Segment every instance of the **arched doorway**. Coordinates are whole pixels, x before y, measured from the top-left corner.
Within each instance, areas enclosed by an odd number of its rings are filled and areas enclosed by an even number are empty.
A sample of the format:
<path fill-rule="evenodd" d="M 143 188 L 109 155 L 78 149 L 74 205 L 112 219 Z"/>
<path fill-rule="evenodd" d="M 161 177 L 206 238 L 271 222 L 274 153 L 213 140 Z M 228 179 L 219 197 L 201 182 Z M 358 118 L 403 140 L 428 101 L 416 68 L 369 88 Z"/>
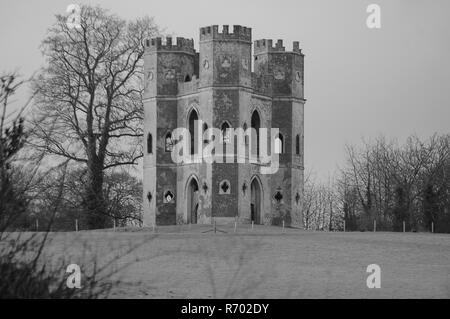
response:
<path fill-rule="evenodd" d="M 190 224 L 195 224 L 197 223 L 198 215 L 198 209 L 199 205 L 198 200 L 198 191 L 199 189 L 197 181 L 194 177 L 192 177 L 188 185 L 186 194 L 187 196 L 187 223 Z"/>
<path fill-rule="evenodd" d="M 256 177 L 252 179 L 251 186 L 251 202 L 250 206 L 251 212 L 251 221 L 252 221 L 256 224 L 260 224 L 262 223 L 261 212 L 261 186 L 259 181 Z"/>

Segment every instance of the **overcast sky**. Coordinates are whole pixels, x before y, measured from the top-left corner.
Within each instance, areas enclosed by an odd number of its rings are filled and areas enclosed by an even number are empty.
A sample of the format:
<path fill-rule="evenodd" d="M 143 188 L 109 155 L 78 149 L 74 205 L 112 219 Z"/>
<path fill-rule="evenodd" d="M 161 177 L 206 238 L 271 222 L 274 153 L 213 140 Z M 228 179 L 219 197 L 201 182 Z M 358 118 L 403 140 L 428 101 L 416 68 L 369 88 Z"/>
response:
<path fill-rule="evenodd" d="M 374 138 L 381 134 L 403 141 L 408 135 L 415 134 L 425 138 L 435 133 L 450 133 L 450 0 L 369 0 L 288 0 L 266 1 L 233 0 L 221 1 L 212 0 L 192 1 L 117 0 L 113 1 L 84 1 L 79 3 L 98 4 L 125 18 L 133 18 L 147 15 L 155 17 L 157 23 L 176 36 L 194 38 L 198 48 L 199 27 L 216 24 L 237 24 L 252 27 L 254 40 L 262 38 L 283 39 L 287 49 L 291 49 L 292 41 L 298 40 L 305 55 L 305 96 L 308 101 L 305 106 L 305 158 L 307 168 L 311 168 L 324 178 L 333 173 L 344 160 L 344 147 L 346 143 L 360 143 L 362 137 Z M 48 27 L 55 21 L 54 14 L 63 12 L 72 1 L 50 0 L 33 1 L 17 0 L 0 0 L 0 71 L 19 70 L 22 75 L 29 76 L 44 63 L 38 46 Z M 371 2 L 381 6 L 381 29 L 368 29 L 366 25 L 366 8 Z"/>

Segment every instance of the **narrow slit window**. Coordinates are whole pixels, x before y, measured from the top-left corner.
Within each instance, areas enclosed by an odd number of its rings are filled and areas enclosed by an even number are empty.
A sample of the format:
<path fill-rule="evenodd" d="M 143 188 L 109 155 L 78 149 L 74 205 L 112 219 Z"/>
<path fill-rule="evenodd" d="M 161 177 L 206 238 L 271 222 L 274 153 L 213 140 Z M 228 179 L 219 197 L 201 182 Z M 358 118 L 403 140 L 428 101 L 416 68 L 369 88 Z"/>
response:
<path fill-rule="evenodd" d="M 152 149 L 152 145 L 153 141 L 152 138 L 152 134 L 148 133 L 147 140 L 147 152 L 148 154 L 152 154 L 153 150 Z"/>

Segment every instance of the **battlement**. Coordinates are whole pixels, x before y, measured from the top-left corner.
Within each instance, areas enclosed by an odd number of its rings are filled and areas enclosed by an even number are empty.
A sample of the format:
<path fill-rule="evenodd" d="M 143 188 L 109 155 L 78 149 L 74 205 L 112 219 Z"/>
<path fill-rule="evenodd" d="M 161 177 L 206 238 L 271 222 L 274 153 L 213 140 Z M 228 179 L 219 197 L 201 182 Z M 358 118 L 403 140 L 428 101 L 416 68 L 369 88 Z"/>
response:
<path fill-rule="evenodd" d="M 258 40 L 254 41 L 254 52 L 255 54 L 271 52 L 286 52 L 284 47 L 283 44 L 283 40 L 279 39 L 275 44 L 275 46 L 273 46 L 273 40 L 269 39 L 260 39 L 262 40 Z M 295 53 L 302 54 L 301 50 L 299 47 L 299 42 L 294 40 L 293 44 L 293 48 L 291 52 Z"/>
<path fill-rule="evenodd" d="M 156 51 L 168 51 L 185 52 L 194 54 L 195 52 L 193 39 L 190 39 L 179 37 L 176 38 L 176 44 L 172 42 L 172 37 L 167 37 L 164 39 L 160 37 L 156 37 L 146 41 L 146 47 L 149 52 Z"/>
<path fill-rule="evenodd" d="M 219 32 L 219 27 L 220 26 L 216 25 L 209 26 L 200 28 L 200 41 L 213 40 L 228 40 L 232 41 L 238 40 L 242 41 L 251 42 L 251 28 L 246 27 L 238 25 L 233 25 L 233 31 L 231 34 L 229 29 L 229 25 L 223 25 L 222 32 Z"/>
<path fill-rule="evenodd" d="M 179 79 L 178 84 L 178 95 L 183 95 L 197 92 L 199 85 L 199 79 L 195 76 L 197 75 L 193 75 L 192 80 L 188 82 L 180 81 Z"/>

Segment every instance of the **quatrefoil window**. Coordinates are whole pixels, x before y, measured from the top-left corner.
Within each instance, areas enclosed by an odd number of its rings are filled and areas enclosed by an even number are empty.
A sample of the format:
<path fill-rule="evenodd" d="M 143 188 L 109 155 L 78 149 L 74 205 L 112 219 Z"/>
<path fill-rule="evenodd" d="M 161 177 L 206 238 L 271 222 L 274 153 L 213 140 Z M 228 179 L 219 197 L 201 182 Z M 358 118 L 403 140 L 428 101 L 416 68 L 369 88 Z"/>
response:
<path fill-rule="evenodd" d="M 275 199 L 277 203 L 280 203 L 283 198 L 283 197 L 280 191 L 277 191 L 274 196 L 274 200 Z"/>
<path fill-rule="evenodd" d="M 219 188 L 219 194 L 230 194 L 231 189 L 230 184 L 231 183 L 227 180 L 225 180 L 221 182 Z"/>

